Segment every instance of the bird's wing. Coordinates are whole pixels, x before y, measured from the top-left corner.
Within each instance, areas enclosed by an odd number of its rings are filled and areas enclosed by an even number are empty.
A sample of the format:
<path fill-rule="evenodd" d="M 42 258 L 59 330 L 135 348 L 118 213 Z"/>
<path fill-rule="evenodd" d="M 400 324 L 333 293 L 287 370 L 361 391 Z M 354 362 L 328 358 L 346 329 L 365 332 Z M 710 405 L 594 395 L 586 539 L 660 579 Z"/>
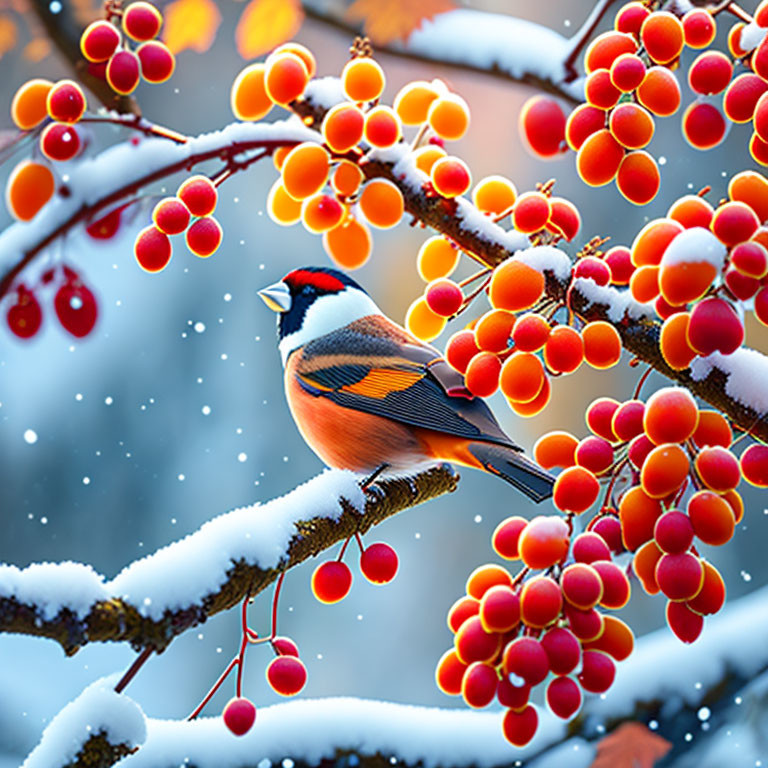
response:
<path fill-rule="evenodd" d="M 361 320 L 309 343 L 295 353 L 300 356 L 291 369 L 299 385 L 314 396 L 327 398 L 341 406 L 384 417 L 416 427 L 433 430 L 473 440 L 482 440 L 521 450 L 501 429 L 484 401 L 471 395 L 464 386 L 463 377 L 442 358 L 437 350 L 417 340 L 400 327 L 383 317 L 374 317 Z"/>

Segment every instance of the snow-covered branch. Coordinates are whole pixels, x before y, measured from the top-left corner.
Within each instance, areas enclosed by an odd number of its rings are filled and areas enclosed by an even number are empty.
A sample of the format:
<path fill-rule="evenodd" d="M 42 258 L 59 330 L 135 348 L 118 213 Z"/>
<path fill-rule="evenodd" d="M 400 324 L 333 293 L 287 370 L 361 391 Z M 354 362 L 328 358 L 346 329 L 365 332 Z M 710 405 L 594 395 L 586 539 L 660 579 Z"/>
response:
<path fill-rule="evenodd" d="M 24 569 L 0 564 L 0 631 L 54 638 L 67 654 L 73 654 L 88 642 L 124 641 L 139 649 L 164 650 L 177 635 L 240 602 L 246 596 L 262 592 L 285 571 L 358 532 L 363 533 L 394 514 L 455 489 L 459 477 L 448 467 L 442 465 L 412 477 L 382 480 L 365 494 L 361 491 L 357 474 L 329 470 L 276 500 L 230 511 L 204 524 L 197 532 L 127 566 L 110 582 L 90 567 L 79 563 L 34 564 Z"/>
<path fill-rule="evenodd" d="M 708 620 L 706 630 L 693 646 L 682 645 L 666 627 L 641 638 L 632 657 L 618 665 L 616 681 L 606 696 L 587 696 L 582 714 L 568 724 L 540 709 L 540 728 L 530 745 L 514 750 L 503 738 L 499 724 L 501 712 L 433 708 L 351 698 L 302 699 L 259 709 L 255 727 L 244 737 L 235 739 L 218 716 L 179 722 L 145 719 L 136 703 L 107 689 L 107 681 L 97 681 L 54 719 L 23 768 L 59 768 L 92 734 L 102 734 L 98 743 L 107 761 L 109 744 L 141 747 L 118 763 L 126 768 L 170 768 L 181 764 L 204 768 L 243 768 L 268 763 L 276 766 L 286 758 L 299 765 L 313 765 L 353 754 L 360 766 L 374 768 L 393 758 L 400 765 L 428 768 L 492 768 L 523 760 L 533 768 L 586 768 L 594 759 L 597 741 L 627 719 L 653 724 L 658 733 L 678 745 L 687 745 L 686 732 L 705 750 L 708 739 L 718 739 L 717 730 L 745 717 L 751 681 L 768 667 L 768 587 L 728 605 L 722 613 Z M 42 763 L 41 755 L 60 744 L 61 759 Z M 754 765 L 745 753 L 740 763 L 734 755 L 733 765 Z M 97 749 L 92 735 L 90 749 Z"/>
<path fill-rule="evenodd" d="M 584 28 L 577 30 L 572 38 L 567 38 L 550 28 L 506 14 L 467 9 L 457 9 L 442 13 L 422 22 L 421 26 L 410 34 L 406 42 L 396 41 L 384 46 L 376 45 L 376 50 L 416 60 L 453 66 L 466 71 L 481 72 L 524 84 L 560 97 L 575 105 L 583 98 L 583 79 L 577 79 L 571 55 L 575 48 L 580 51 Z M 345 6 L 318 0 L 304 0 L 303 5 L 308 16 L 353 34 L 359 34 L 363 31 L 349 20 Z M 597 3 L 598 8 L 607 1 Z"/>

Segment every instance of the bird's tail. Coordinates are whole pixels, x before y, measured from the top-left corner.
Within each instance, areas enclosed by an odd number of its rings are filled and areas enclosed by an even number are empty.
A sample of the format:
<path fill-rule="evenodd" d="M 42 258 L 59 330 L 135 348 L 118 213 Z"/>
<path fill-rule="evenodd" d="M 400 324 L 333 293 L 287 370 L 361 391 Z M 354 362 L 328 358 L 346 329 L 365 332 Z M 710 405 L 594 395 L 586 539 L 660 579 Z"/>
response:
<path fill-rule="evenodd" d="M 469 443 L 468 450 L 482 465 L 485 470 L 499 476 L 538 503 L 552 496 L 552 489 L 554 482 L 554 477 L 540 467 L 521 452 L 512 448 L 490 443 L 478 442 Z"/>

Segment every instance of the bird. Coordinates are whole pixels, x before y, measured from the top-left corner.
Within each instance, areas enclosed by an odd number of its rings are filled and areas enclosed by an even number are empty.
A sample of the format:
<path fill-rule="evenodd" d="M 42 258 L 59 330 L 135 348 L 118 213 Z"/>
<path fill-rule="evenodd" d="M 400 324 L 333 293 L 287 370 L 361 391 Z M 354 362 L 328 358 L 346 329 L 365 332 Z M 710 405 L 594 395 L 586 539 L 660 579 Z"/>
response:
<path fill-rule="evenodd" d="M 554 478 L 537 464 L 502 430 L 485 401 L 466 390 L 462 374 L 451 367 L 436 348 L 417 339 L 401 326 L 385 316 L 365 290 L 345 273 L 330 267 L 309 266 L 293 270 L 277 282 L 258 291 L 258 295 L 277 316 L 278 346 L 284 369 L 285 392 L 291 414 L 307 444 L 327 466 L 367 475 L 372 480 L 380 476 L 410 475 L 429 466 L 447 462 L 484 470 L 503 479 L 537 503 L 551 496 Z"/>

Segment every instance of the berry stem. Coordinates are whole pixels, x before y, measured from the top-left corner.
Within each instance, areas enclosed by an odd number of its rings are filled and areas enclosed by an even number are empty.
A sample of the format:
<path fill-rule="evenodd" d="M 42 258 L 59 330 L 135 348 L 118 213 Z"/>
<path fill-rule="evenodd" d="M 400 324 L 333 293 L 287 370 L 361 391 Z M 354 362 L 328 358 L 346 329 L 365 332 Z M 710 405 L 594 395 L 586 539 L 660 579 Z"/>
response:
<path fill-rule="evenodd" d="M 124 674 L 115 687 L 115 692 L 120 693 L 126 688 L 152 654 L 154 649 L 148 646 L 142 650 L 128 669 Z"/>
<path fill-rule="evenodd" d="M 633 394 L 633 400 L 639 400 L 642 388 L 644 384 L 650 375 L 653 369 L 650 365 L 646 370 L 641 376 L 637 384 Z"/>
<path fill-rule="evenodd" d="M 238 663 L 238 656 L 235 656 L 228 665 L 200 703 L 187 718 L 188 722 L 197 718 L 197 717 L 210 700 L 215 694 L 226 679 L 232 670 Z"/>
<path fill-rule="evenodd" d="M 565 72 L 564 82 L 571 82 L 577 78 L 578 74 L 575 64 L 581 52 L 591 37 L 605 13 L 615 0 L 600 0 L 581 27 L 576 33 L 572 39 L 573 43 L 572 47 L 567 57 L 563 62 L 563 68 Z"/>
<path fill-rule="evenodd" d="M 113 124 L 140 132 L 146 135 L 168 139 L 178 144 L 185 144 L 189 141 L 189 137 L 163 126 L 152 123 L 139 115 L 111 113 L 106 115 L 87 115 L 81 118 L 79 122 L 83 123 L 106 124 Z"/>

